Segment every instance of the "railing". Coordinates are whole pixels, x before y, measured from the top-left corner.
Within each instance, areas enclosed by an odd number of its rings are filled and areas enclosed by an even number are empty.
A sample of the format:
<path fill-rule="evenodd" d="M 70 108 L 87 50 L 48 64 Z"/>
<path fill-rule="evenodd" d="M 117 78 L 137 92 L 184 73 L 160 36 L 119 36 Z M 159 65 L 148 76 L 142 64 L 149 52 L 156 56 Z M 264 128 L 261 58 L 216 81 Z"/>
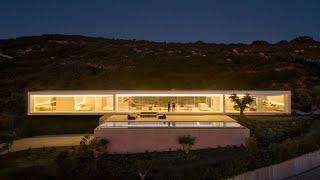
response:
<path fill-rule="evenodd" d="M 114 128 L 119 127 L 123 128 L 130 127 L 166 127 L 177 128 L 182 127 L 195 128 L 199 127 L 200 128 L 237 128 L 242 127 L 241 125 L 235 122 L 222 122 L 224 121 L 218 122 L 216 121 L 212 122 L 208 121 L 204 122 L 192 121 L 106 121 L 102 123 L 101 123 L 99 127 L 97 128 Z"/>

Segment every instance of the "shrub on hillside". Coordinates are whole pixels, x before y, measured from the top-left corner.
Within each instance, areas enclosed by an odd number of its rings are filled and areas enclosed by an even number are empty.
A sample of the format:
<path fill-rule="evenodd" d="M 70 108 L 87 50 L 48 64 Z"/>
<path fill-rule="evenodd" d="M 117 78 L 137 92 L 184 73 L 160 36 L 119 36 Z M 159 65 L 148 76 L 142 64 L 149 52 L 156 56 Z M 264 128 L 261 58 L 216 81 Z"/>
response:
<path fill-rule="evenodd" d="M 274 119 L 268 118 L 253 116 L 255 117 L 248 117 L 238 120 L 239 123 L 246 127 L 250 129 L 252 134 L 256 139 L 259 145 L 266 146 L 266 147 L 271 143 L 276 143 L 281 142 L 289 138 L 292 138 L 300 135 L 308 130 L 313 121 L 313 119 L 309 117 L 291 117 L 293 116 L 285 117 L 287 116 L 281 117 L 274 117 Z"/>

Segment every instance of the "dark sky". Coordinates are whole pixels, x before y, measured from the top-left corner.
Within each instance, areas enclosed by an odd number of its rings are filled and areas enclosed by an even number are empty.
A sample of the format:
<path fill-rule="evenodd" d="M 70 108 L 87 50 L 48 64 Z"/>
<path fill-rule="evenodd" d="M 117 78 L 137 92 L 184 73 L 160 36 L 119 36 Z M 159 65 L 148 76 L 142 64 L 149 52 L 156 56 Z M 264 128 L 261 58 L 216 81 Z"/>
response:
<path fill-rule="evenodd" d="M 207 42 L 226 43 L 250 42 L 254 40 L 266 40 L 270 42 L 275 42 L 284 39 L 288 40 L 301 35 L 309 35 L 319 40 L 320 36 L 320 0 L 198 0 L 110 0 L 0 0 L 0 39 L 12 38 L 17 36 L 36 35 L 52 33 L 67 34 L 77 34 L 95 36 L 100 36 L 108 38 L 137 39 L 141 39 L 157 41 L 178 42 L 193 42 L 199 40 Z"/>

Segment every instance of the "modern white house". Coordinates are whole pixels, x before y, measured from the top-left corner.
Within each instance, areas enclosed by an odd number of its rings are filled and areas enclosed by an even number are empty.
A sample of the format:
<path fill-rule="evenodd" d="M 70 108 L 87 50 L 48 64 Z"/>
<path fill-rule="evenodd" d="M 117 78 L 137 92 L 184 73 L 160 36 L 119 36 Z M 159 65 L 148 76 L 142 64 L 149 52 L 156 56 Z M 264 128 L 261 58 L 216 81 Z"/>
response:
<path fill-rule="evenodd" d="M 254 98 L 254 102 L 245 111 L 246 114 L 261 114 L 265 115 L 270 114 L 291 114 L 291 91 L 223 91 L 186 91 L 174 90 L 170 91 L 162 90 L 101 90 L 66 91 L 62 90 L 60 91 L 34 91 L 28 93 L 28 115 L 79 115 L 83 114 L 92 115 L 117 114 L 123 114 L 145 112 L 153 112 L 171 114 L 233 114 L 238 113 L 229 97 L 231 94 L 235 93 L 240 97 L 248 93 Z"/>
<path fill-rule="evenodd" d="M 234 93 L 240 97 L 249 94 L 254 98 L 254 102 L 245 110 L 245 115 L 260 115 L 291 114 L 291 91 L 285 91 L 184 91 L 176 90 L 172 91 L 152 90 L 117 90 L 89 91 L 36 91 L 28 93 L 28 115 L 101 115 L 99 122 L 99 126 L 94 129 L 94 136 L 98 139 L 102 139 L 106 138 L 111 142 L 108 146 L 108 151 L 112 153 L 138 153 L 148 151 L 167 151 L 176 150 L 180 148 L 177 138 L 184 135 L 190 135 L 196 138 L 194 149 L 199 149 L 230 145 L 234 145 L 238 146 L 244 143 L 245 139 L 250 136 L 250 130 L 242 126 L 235 120 L 226 115 L 238 114 L 240 112 L 234 108 L 234 105 L 229 96 Z"/>

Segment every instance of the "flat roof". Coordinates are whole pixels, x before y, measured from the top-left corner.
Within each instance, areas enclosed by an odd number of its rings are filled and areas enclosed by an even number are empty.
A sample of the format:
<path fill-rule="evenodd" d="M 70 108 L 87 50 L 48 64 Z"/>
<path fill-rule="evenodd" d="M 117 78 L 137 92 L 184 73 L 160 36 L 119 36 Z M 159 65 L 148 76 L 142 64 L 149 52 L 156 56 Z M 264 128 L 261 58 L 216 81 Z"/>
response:
<path fill-rule="evenodd" d="M 103 94 L 128 94 L 132 95 L 147 94 L 169 94 L 167 95 L 173 94 L 171 95 L 180 94 L 226 94 L 239 93 L 260 94 L 280 94 L 278 93 L 287 94 L 291 94 L 291 91 L 285 90 L 46 90 L 44 91 L 30 91 L 27 93 L 32 95 L 43 94 L 98 94 L 96 95 Z"/>
<path fill-rule="evenodd" d="M 125 121 L 136 122 L 134 121 L 141 122 L 150 122 L 161 121 L 186 122 L 190 121 L 203 122 L 237 122 L 237 121 L 226 115 L 166 115 L 166 119 L 159 119 L 156 117 L 142 117 L 138 116 L 135 120 L 129 120 L 127 119 L 127 115 L 109 115 L 111 116 L 106 115 L 105 119 L 107 119 L 104 121 Z"/>

